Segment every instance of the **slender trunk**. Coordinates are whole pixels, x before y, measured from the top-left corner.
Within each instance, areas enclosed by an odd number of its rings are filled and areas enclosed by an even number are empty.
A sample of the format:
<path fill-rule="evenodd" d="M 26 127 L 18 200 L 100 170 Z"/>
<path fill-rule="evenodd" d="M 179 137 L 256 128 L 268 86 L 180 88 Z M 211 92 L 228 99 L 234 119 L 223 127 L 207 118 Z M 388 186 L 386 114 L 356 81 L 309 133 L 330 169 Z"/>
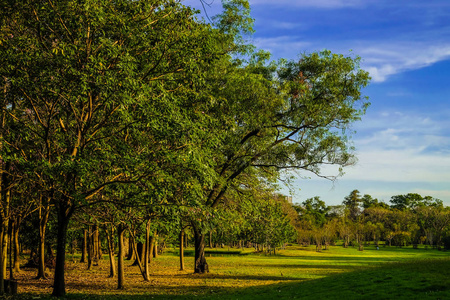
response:
<path fill-rule="evenodd" d="M 8 237 L 9 208 L 10 198 L 10 190 L 4 190 L 6 180 L 5 179 L 6 175 L 4 173 L 3 176 L 0 176 L 1 180 L 0 184 L 1 188 L 0 195 L 1 195 L 0 199 L 3 203 L 0 204 L 0 227 L 1 225 L 0 232 L 0 291 L 0 295 L 4 294 L 5 290 L 4 285 L 6 277 L 7 257 Z"/>
<path fill-rule="evenodd" d="M 41 211 L 40 209 L 40 215 L 39 219 L 40 224 L 39 233 L 38 259 L 38 271 L 37 278 L 40 279 L 46 279 L 45 268 L 45 238 L 47 222 L 49 214 L 48 210 L 41 215 Z"/>
<path fill-rule="evenodd" d="M 153 256 L 155 259 L 158 255 L 158 241 L 157 237 L 158 237 L 157 233 L 155 231 L 154 238 L 153 254 Z"/>
<path fill-rule="evenodd" d="M 143 268 L 141 263 L 140 254 L 139 256 L 138 251 L 136 245 L 133 243 L 134 246 L 133 249 L 135 252 L 136 260 L 141 273 L 145 281 L 145 276 Z"/>
<path fill-rule="evenodd" d="M 180 251 L 180 270 L 183 271 L 184 269 L 184 243 L 183 239 L 184 235 L 184 231 L 182 228 L 179 235 Z"/>
<path fill-rule="evenodd" d="M 12 237 L 14 232 L 15 223 L 15 219 L 14 218 L 10 218 L 9 226 L 8 230 L 9 242 L 8 241 L 9 247 L 9 270 L 10 274 L 9 279 L 12 280 L 14 279 L 12 263 L 12 259 L 13 245 Z"/>
<path fill-rule="evenodd" d="M 88 228 L 87 249 L 87 257 L 88 263 L 87 270 L 90 270 L 92 265 L 92 251 L 93 253 L 92 244 L 92 230 L 90 225 Z"/>
<path fill-rule="evenodd" d="M 139 267 L 139 271 L 141 271 L 142 276 L 144 279 L 145 281 L 145 277 L 144 270 L 142 267 L 141 260 L 138 253 L 137 249 L 136 244 L 133 243 L 134 246 L 133 249 L 135 253 L 133 254 L 136 256 L 136 260 Z M 134 237 L 133 238 L 134 240 Z"/>
<path fill-rule="evenodd" d="M 16 273 L 20 273 L 20 259 L 19 252 L 20 248 L 19 241 L 19 226 L 21 222 L 21 217 L 19 216 L 17 217 L 16 218 L 15 225 L 13 229 L 13 233 L 14 253 L 14 272 Z"/>
<path fill-rule="evenodd" d="M 194 226 L 195 259 L 194 272 L 195 273 L 199 273 L 201 274 L 209 272 L 208 263 L 207 265 L 205 254 L 205 236 L 199 230 L 199 229 Z"/>
<path fill-rule="evenodd" d="M 86 229 L 83 229 L 82 249 L 82 255 L 80 261 L 80 263 L 82 263 L 86 262 L 87 250 L 87 236 L 88 234 Z"/>
<path fill-rule="evenodd" d="M 108 250 L 110 265 L 110 273 L 108 277 L 112 278 L 114 277 L 116 272 L 115 268 L 114 253 L 113 231 L 113 230 L 113 228 L 111 225 L 111 232 L 108 231 L 106 227 L 105 230 L 108 246 Z"/>
<path fill-rule="evenodd" d="M 5 277 L 6 275 L 4 271 L 3 273 L 3 267 L 6 262 L 3 259 L 3 254 L 2 256 L 4 245 L 3 240 L 5 235 L 4 230 L 3 222 L 1 222 L 0 225 L 1 226 L 0 233 L 0 295 L 3 295 L 5 292 L 4 286 L 5 282 Z"/>
<path fill-rule="evenodd" d="M 101 260 L 102 258 L 102 249 L 101 242 L 100 233 L 98 230 L 98 243 L 97 247 L 98 251 L 97 260 Z"/>
<path fill-rule="evenodd" d="M 149 240 L 149 244 L 150 248 L 149 246 L 148 262 L 151 263 L 152 258 L 154 249 L 154 236 L 150 236 Z"/>
<path fill-rule="evenodd" d="M 0 283 L 3 284 L 2 289 L 0 289 L 0 295 L 3 288 L 4 290 L 4 280 L 6 279 L 7 261 L 8 238 L 8 223 L 7 221 L 5 225 L 3 221 L 2 228 L 2 232 L 0 235 L 0 242 L 1 246 L 0 255 Z"/>
<path fill-rule="evenodd" d="M 127 260 L 134 260 L 135 258 L 134 246 L 133 244 L 135 243 L 134 239 L 130 236 L 128 240 L 128 253 Z"/>
<path fill-rule="evenodd" d="M 209 248 L 213 248 L 212 239 L 212 229 L 209 233 Z"/>
<path fill-rule="evenodd" d="M 66 199 L 60 199 L 64 203 L 59 203 L 58 213 L 57 247 L 56 262 L 55 267 L 54 280 L 53 291 L 52 295 L 56 297 L 63 297 L 65 294 L 65 248 L 66 244 L 68 223 L 73 211 L 73 207 L 67 207 L 66 204 L 69 201 Z"/>
<path fill-rule="evenodd" d="M 39 202 L 39 235 L 38 258 L 38 272 L 36 278 L 39 279 L 46 279 L 45 268 L 45 239 L 46 229 L 48 221 L 50 210 L 50 197 L 45 197 L 46 201 L 47 202 L 43 203 L 43 197 L 45 196 L 40 196 Z"/>
<path fill-rule="evenodd" d="M 118 228 L 118 243 L 119 247 L 118 252 L 118 289 L 124 289 L 124 244 L 123 240 L 124 236 L 125 228 L 121 223 Z"/>
<path fill-rule="evenodd" d="M 9 178 L 7 171 L 10 169 L 10 163 L 5 164 L 2 159 L 0 163 L 0 228 L 0 291 L 0 295 L 3 295 L 5 291 L 4 285 L 6 276 L 6 255 L 7 245 L 8 227 L 9 217 L 10 201 Z M 3 130 L 4 126 L 2 121 L 1 127 Z M 0 137 L 4 136 L 0 132 Z M 2 118 L 3 122 L 6 119 Z M 6 85 L 5 90 L 6 92 Z"/>
<path fill-rule="evenodd" d="M 150 218 L 147 222 L 146 227 L 145 239 L 144 256 L 143 262 L 144 264 L 144 279 L 145 281 L 149 281 L 149 251 L 151 247 L 150 246 L 150 229 L 151 221 Z"/>
<path fill-rule="evenodd" d="M 92 257 L 94 264 L 94 265 L 98 265 L 99 256 L 99 236 L 98 227 L 97 225 L 93 225 L 92 234 Z"/>
<path fill-rule="evenodd" d="M 135 244 L 136 250 L 135 260 L 132 265 L 133 266 L 137 266 L 139 261 L 142 262 L 143 260 L 144 247 L 143 243 L 139 242 Z"/>

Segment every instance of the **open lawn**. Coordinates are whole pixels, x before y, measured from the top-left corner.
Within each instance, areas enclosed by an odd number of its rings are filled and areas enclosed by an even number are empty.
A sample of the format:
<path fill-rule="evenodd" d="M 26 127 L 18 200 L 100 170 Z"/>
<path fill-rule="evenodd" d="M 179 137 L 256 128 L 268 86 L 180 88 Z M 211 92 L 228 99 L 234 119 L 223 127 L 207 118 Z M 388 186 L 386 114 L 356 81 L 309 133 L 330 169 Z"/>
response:
<path fill-rule="evenodd" d="M 126 261 L 125 290 L 116 290 L 117 278 L 107 278 L 109 265 L 106 257 L 90 271 L 86 270 L 87 264 L 67 260 L 66 288 L 69 299 L 296 299 L 450 299 L 450 252 L 446 252 L 421 248 L 417 249 L 390 247 L 382 247 L 378 250 L 373 246 L 366 247 L 362 252 L 354 248 L 332 247 L 319 253 L 315 251 L 315 247 L 305 247 L 293 246 L 279 252 L 275 257 L 251 253 L 252 249 L 246 250 L 241 255 L 213 254 L 207 258 L 211 272 L 204 275 L 193 274 L 193 257 L 185 257 L 186 271 L 179 271 L 179 259 L 176 255 L 176 250 L 168 251 L 152 261 L 151 281 L 144 282 L 137 266 L 131 266 L 131 262 Z M 22 273 L 16 276 L 19 282 L 17 299 L 46 299 L 51 293 L 52 278 L 45 280 L 32 279 L 36 274 L 36 270 L 24 268 Z"/>

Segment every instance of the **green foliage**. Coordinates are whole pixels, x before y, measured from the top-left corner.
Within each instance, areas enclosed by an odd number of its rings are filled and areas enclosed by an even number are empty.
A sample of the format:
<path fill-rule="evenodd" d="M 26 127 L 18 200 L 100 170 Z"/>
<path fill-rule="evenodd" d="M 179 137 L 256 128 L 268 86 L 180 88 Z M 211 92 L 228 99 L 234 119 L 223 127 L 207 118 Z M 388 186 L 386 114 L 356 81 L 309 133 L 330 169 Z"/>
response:
<path fill-rule="evenodd" d="M 410 194 L 392 196 L 390 202 L 392 203 L 391 207 L 401 210 L 408 209 L 415 209 L 419 207 L 427 206 L 431 206 L 442 207 L 443 205 L 442 200 L 436 199 L 429 196 L 422 197 L 422 196 L 416 193 L 408 193 Z"/>
<path fill-rule="evenodd" d="M 359 59 L 324 51 L 305 55 L 298 61 L 270 62 L 270 54 L 264 51 L 254 52 L 244 37 L 252 32 L 249 2 L 245 0 L 222 1 L 223 10 L 211 26 L 195 19 L 195 11 L 176 0 L 138 1 L 3 1 L 0 25 L 0 71 L 4 80 L 1 111 L 2 124 L 0 156 L 20 190 L 29 185 L 35 189 L 34 198 L 43 195 L 54 205 L 59 251 L 62 256 L 70 218 L 74 215 L 83 223 L 113 226 L 125 226 L 138 235 L 143 232 L 146 221 L 151 220 L 151 230 L 167 234 L 188 225 L 203 234 L 226 222 L 230 224 L 222 235 L 228 242 L 251 235 L 254 241 L 276 247 L 294 237 L 292 208 L 270 190 L 282 170 L 298 169 L 324 176 L 319 168 L 324 164 L 337 165 L 340 169 L 355 162 L 349 138 L 352 123 L 360 119 L 369 104 L 360 91 L 369 81 L 368 73 L 359 68 Z M 59 259 L 59 270 L 64 271 L 64 261 Z M 54 295 L 62 296 L 63 289 Z"/>

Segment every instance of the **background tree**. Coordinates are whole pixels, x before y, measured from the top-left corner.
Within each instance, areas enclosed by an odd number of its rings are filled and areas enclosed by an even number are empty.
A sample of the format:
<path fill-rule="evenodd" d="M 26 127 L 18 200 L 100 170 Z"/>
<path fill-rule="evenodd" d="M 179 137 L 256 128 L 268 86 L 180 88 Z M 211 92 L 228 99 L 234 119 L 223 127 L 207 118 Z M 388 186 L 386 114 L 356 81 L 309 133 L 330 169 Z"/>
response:
<path fill-rule="evenodd" d="M 352 221 L 356 221 L 360 215 L 361 214 L 361 210 L 360 206 L 362 201 L 360 194 L 361 193 L 357 190 L 353 190 L 348 196 L 346 196 L 343 202 L 343 205 L 345 205 L 348 215 L 348 216 Z"/>

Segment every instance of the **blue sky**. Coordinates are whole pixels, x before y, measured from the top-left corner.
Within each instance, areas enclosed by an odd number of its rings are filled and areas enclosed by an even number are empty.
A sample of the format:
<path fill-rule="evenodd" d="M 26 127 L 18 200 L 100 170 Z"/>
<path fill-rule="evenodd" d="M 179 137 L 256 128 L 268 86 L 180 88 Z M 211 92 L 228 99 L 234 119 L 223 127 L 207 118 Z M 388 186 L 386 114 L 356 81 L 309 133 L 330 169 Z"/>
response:
<path fill-rule="evenodd" d="M 354 188 L 388 203 L 391 196 L 412 192 L 439 198 L 450 207 L 450 4 L 449 0 L 389 0 L 250 0 L 256 33 L 249 40 L 259 48 L 270 51 L 275 59 L 281 58 L 296 59 L 299 54 L 328 49 L 337 53 L 356 55 L 362 57 L 362 68 L 370 72 L 372 79 L 371 84 L 364 91 L 372 104 L 367 113 L 354 127 L 357 133 L 352 137 L 359 161 L 357 165 L 345 170 L 346 174 L 334 183 L 302 172 L 294 185 L 294 202 L 301 202 L 313 196 L 319 196 L 329 205 L 339 204 Z M 207 10 L 211 16 L 220 8 L 220 0 L 215 0 Z M 201 8 L 200 0 L 188 0 L 182 2 Z"/>

